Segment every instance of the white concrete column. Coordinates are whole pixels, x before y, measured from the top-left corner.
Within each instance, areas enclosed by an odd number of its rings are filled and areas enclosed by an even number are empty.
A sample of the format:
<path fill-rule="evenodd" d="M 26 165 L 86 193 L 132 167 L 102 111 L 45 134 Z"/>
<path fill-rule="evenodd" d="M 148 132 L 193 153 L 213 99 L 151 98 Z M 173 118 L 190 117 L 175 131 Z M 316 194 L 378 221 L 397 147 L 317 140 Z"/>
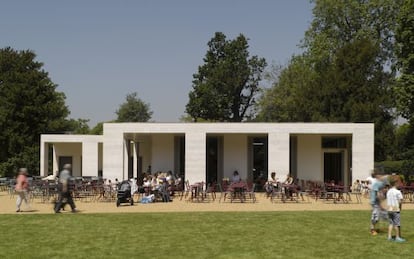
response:
<path fill-rule="evenodd" d="M 103 152 L 103 177 L 107 179 L 115 180 L 116 178 L 120 181 L 123 180 L 124 160 L 124 140 L 123 135 L 121 132 L 104 129 Z"/>
<path fill-rule="evenodd" d="M 277 176 L 281 181 L 280 177 L 283 176 L 283 177 L 289 173 L 290 151 L 290 134 L 287 132 L 270 132 L 268 135 L 268 177 L 270 177 L 270 173 L 274 171 L 277 172 Z"/>
<path fill-rule="evenodd" d="M 371 130 L 362 129 L 360 130 L 356 130 L 352 136 L 352 183 L 357 179 L 362 180 L 366 179 L 374 168 L 374 126 L 373 124 Z"/>
<path fill-rule="evenodd" d="M 123 173 L 122 180 L 127 180 L 128 178 L 129 163 L 130 151 L 130 140 L 126 139 L 125 138 L 123 142 L 124 144 L 124 149 L 123 154 L 124 152 L 123 161 L 124 159 L 123 168 Z M 119 178 L 118 180 L 120 180 Z"/>
<path fill-rule="evenodd" d="M 203 132 L 192 132 L 190 133 L 186 133 L 185 138 L 185 179 L 189 180 L 190 184 L 197 182 L 206 181 L 206 134 Z"/>
<path fill-rule="evenodd" d="M 240 176 L 243 180 L 247 179 L 248 175 L 248 140 L 247 135 L 243 134 L 225 134 L 223 140 L 224 144 L 223 145 L 224 152 L 223 156 L 224 168 L 224 177 L 232 178 L 234 170 L 237 170 Z"/>
<path fill-rule="evenodd" d="M 98 176 L 98 143 L 93 141 L 89 142 L 90 141 L 84 141 L 82 144 L 82 176 Z"/>
<path fill-rule="evenodd" d="M 53 172 L 51 173 L 54 173 L 58 171 L 59 170 L 58 163 L 58 158 L 55 145 L 56 144 L 52 144 L 52 148 L 53 160 L 53 169 L 52 167 Z"/>
<path fill-rule="evenodd" d="M 48 174 L 49 169 L 48 168 L 48 143 L 45 143 L 41 141 L 40 148 L 40 176 L 47 176 Z"/>
<path fill-rule="evenodd" d="M 133 178 L 139 177 L 137 175 L 138 164 L 139 152 L 139 143 L 135 142 L 134 141 L 133 148 Z"/>

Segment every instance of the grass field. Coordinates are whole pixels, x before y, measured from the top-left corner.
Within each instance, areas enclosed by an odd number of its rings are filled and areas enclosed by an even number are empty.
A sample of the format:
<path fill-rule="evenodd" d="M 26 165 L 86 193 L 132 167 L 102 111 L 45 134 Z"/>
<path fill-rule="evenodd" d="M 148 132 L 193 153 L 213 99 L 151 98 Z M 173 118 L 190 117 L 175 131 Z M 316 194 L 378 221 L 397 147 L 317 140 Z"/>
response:
<path fill-rule="evenodd" d="M 370 211 L 322 211 L 320 212 L 243 212 L 187 213 L 66 214 L 60 215 L 49 214 L 41 215 L 20 214 L 16 215 L 0 215 L 0 258 L 172 258 L 414 258 L 414 211 L 403 211 L 402 218 L 403 236 L 409 241 L 401 244 L 387 241 L 385 231 L 375 237 L 368 234 Z M 380 226 L 384 231 L 387 225 L 384 221 Z"/>

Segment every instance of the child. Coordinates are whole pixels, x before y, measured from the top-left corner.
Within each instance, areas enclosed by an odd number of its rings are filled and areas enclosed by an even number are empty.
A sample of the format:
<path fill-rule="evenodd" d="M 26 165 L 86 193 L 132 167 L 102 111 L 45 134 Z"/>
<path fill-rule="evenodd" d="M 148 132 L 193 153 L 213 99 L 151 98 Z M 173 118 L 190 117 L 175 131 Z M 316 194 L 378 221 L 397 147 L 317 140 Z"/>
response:
<path fill-rule="evenodd" d="M 394 227 L 396 233 L 395 242 L 405 242 L 405 239 L 401 238 L 399 229 L 400 225 L 400 214 L 403 197 L 401 191 L 400 191 L 396 188 L 396 184 L 397 182 L 393 177 L 390 181 L 391 188 L 387 191 L 387 204 L 389 220 L 388 236 L 388 240 L 392 241 L 392 231 Z"/>

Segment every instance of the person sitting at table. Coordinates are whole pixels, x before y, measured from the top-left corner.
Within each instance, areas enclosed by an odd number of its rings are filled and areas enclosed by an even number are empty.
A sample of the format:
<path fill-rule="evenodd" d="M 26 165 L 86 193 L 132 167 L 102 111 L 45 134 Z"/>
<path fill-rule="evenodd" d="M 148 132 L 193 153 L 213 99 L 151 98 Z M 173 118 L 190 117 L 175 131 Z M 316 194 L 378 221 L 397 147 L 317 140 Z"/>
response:
<path fill-rule="evenodd" d="M 234 172 L 232 178 L 232 182 L 234 183 L 242 181 L 241 180 L 241 179 L 237 170 L 235 171 Z"/>
<path fill-rule="evenodd" d="M 151 185 L 151 175 L 148 176 L 143 179 L 143 187 L 150 187 Z"/>
<path fill-rule="evenodd" d="M 267 198 L 271 194 L 274 188 L 277 188 L 278 182 L 279 182 L 277 177 L 276 179 L 276 173 L 274 172 L 272 172 L 269 179 L 268 180 L 264 186 L 267 194 Z"/>
<path fill-rule="evenodd" d="M 293 176 L 292 178 L 290 174 L 287 174 L 284 184 L 289 185 L 293 184 L 293 179 L 294 181 Z"/>
<path fill-rule="evenodd" d="M 276 176 L 276 172 L 272 172 L 269 179 L 268 178 L 268 183 L 273 184 L 271 185 L 276 186 L 279 181 L 279 180 Z"/>
<path fill-rule="evenodd" d="M 151 181 L 151 185 L 153 188 L 154 189 L 158 186 L 159 182 L 158 184 L 158 177 L 157 179 L 158 174 L 157 173 L 152 177 Z"/>
<path fill-rule="evenodd" d="M 296 177 L 295 177 L 293 181 L 293 184 L 296 190 L 296 191 L 300 191 L 301 189 L 300 179 Z"/>
<path fill-rule="evenodd" d="M 166 175 L 166 181 L 171 185 L 174 183 L 175 179 L 174 174 L 173 176 L 172 171 L 168 171 Z"/>
<path fill-rule="evenodd" d="M 292 191 L 291 186 L 293 183 L 293 179 L 294 181 L 293 176 L 292 178 L 290 174 L 287 174 L 286 178 L 284 182 L 284 191 L 287 198 L 290 198 L 292 195 Z"/>

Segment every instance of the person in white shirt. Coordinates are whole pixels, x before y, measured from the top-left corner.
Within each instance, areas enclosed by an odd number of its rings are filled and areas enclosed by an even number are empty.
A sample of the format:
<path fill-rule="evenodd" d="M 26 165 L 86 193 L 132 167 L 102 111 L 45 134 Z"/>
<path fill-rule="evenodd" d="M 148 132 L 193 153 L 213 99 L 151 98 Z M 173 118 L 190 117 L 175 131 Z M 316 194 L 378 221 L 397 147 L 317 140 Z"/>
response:
<path fill-rule="evenodd" d="M 401 206 L 403 198 L 401 191 L 396 188 L 396 185 L 397 181 L 393 178 L 391 178 L 390 181 L 391 188 L 387 191 L 386 199 L 387 201 L 387 207 L 389 219 L 388 238 L 388 240 L 398 242 L 405 242 L 405 239 L 401 238 L 400 235 L 400 218 Z M 395 239 L 392 239 L 392 232 L 393 228 L 395 229 L 395 233 L 396 233 Z"/>
<path fill-rule="evenodd" d="M 241 180 L 241 179 L 237 170 L 236 171 L 235 170 L 233 174 L 232 181 L 233 183 L 238 182 L 242 181 Z"/>

